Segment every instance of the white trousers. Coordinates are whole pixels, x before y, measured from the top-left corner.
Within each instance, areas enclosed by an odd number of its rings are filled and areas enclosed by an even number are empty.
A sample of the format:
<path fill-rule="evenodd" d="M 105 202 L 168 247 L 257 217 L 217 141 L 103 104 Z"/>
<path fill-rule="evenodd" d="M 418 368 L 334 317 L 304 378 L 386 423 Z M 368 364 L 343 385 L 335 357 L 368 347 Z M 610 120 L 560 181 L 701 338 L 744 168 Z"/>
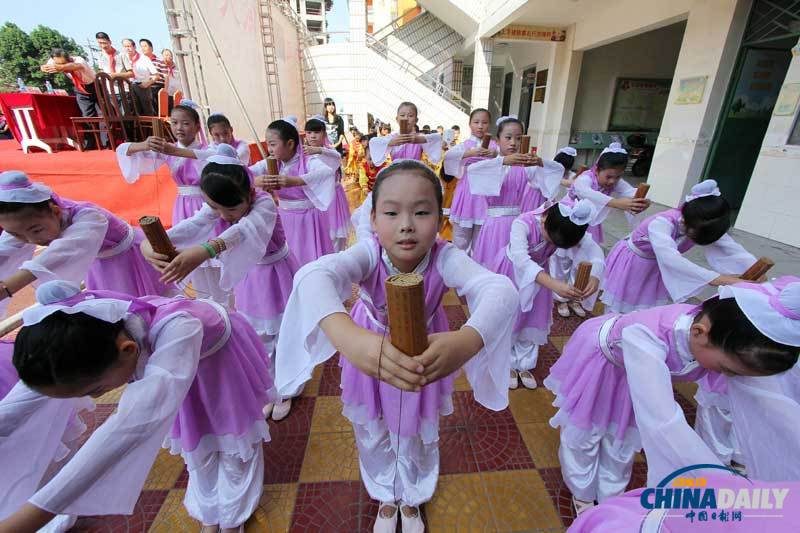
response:
<path fill-rule="evenodd" d="M 550 257 L 549 264 L 549 272 L 552 277 L 558 280 L 574 285 L 577 271 L 577 264 L 574 260 L 573 253 L 569 250 L 559 249 Z M 582 308 L 590 312 L 594 307 L 598 297 L 599 291 L 597 291 L 587 298 L 581 301 Z M 568 300 L 553 292 L 553 297 L 556 302 L 566 303 Z"/>
<path fill-rule="evenodd" d="M 438 442 L 426 444 L 418 437 L 398 437 L 387 430 L 379 435 L 371 435 L 364 426 L 354 424 L 355 439 L 358 447 L 361 477 L 371 498 L 383 502 L 392 502 L 401 501 L 408 506 L 418 506 L 430 500 L 435 490 L 439 473 L 439 455 Z"/>
<path fill-rule="evenodd" d="M 614 449 L 615 439 L 610 435 L 593 434 L 590 439 L 579 447 L 571 447 L 565 443 L 562 433 L 559 455 L 563 479 L 574 496 L 581 500 L 602 502 L 607 498 L 623 494 L 630 480 L 635 452 L 634 448 L 626 449 Z"/>
<path fill-rule="evenodd" d="M 518 371 L 531 370 L 536 367 L 538 360 L 539 345 L 535 344 L 531 341 L 517 340 L 512 347 L 512 359 L 511 368 Z"/>
<path fill-rule="evenodd" d="M 255 449 L 254 456 L 248 461 L 244 461 L 238 456 L 216 452 L 209 454 L 200 467 L 189 471 L 189 478 L 185 495 L 184 504 L 189 514 L 204 525 L 218 525 L 222 528 L 235 528 L 247 521 L 258 506 L 263 491 L 264 465 L 263 449 L 260 442 L 253 445 Z"/>

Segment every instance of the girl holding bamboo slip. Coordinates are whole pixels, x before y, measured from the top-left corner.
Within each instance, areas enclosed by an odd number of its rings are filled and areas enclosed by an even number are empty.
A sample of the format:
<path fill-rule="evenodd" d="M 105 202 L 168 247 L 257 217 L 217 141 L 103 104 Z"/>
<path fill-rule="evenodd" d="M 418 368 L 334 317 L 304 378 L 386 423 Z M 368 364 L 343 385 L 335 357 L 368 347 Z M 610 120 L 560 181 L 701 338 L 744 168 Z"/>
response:
<path fill-rule="evenodd" d="M 266 352 L 274 363 L 276 341 L 284 311 L 292 286 L 292 279 L 299 267 L 285 240 L 282 224 L 272 197 L 266 193 L 254 190 L 246 167 L 241 164 L 233 148 L 227 145 L 220 145 L 218 155 L 210 157 L 199 184 L 207 203 L 193 216 L 172 227 L 166 234 L 180 252 L 173 260 L 154 252 L 149 242 L 142 242 L 142 253 L 162 273 L 164 281 L 179 282 L 205 261 L 215 257 L 221 266 L 220 284 L 222 289 L 234 293 L 237 311 L 249 321 L 262 341 Z M 291 407 L 291 398 L 287 398 L 274 405 L 270 404 L 265 408 L 265 415 L 280 420 L 287 416 Z"/>
<path fill-rule="evenodd" d="M 601 299 L 610 312 L 627 312 L 673 302 L 682 302 L 698 294 L 708 286 L 725 285 L 741 281 L 738 277 L 757 260 L 726 233 L 730 227 L 730 206 L 721 195 L 714 180 L 706 180 L 694 186 L 682 205 L 646 218 L 624 239 L 617 242 L 606 259 L 606 272 Z M 712 270 L 702 268 L 681 255 L 696 245 L 702 246 Z"/>
<path fill-rule="evenodd" d="M 474 195 L 470 192 L 469 180 L 465 173 L 466 169 L 472 164 L 495 156 L 497 152 L 497 143 L 488 135 L 491 116 L 488 110 L 481 108 L 476 108 L 470 114 L 469 125 L 471 134 L 468 139 L 447 151 L 444 158 L 444 172 L 459 179 L 450 210 L 450 221 L 453 226 L 453 243 L 461 249 L 468 250 L 474 239 L 477 235 L 486 218 L 486 201 L 485 197 Z"/>
<path fill-rule="evenodd" d="M 326 256 L 298 271 L 278 341 L 276 374 L 280 394 L 291 394 L 310 378 L 314 367 L 339 352 L 341 356 L 343 414 L 352 422 L 359 451 L 361 474 L 370 496 L 381 503 L 374 531 L 393 532 L 400 514 L 404 532 L 424 530 L 418 506 L 432 498 L 438 478 L 438 416 L 452 413 L 453 374 L 463 366 L 478 402 L 495 411 L 507 407 L 511 330 L 519 299 L 511 281 L 481 267 L 455 246 L 436 238 L 441 219 L 442 194 L 436 177 L 428 167 L 415 161 L 400 161 L 389 166 L 378 175 L 373 191 L 372 226 L 377 234 L 338 254 Z M 384 280 L 391 275 L 414 272 L 424 278 L 424 321 L 428 327 L 428 347 L 419 357 L 410 357 L 391 345 L 387 323 L 387 300 Z M 472 314 L 464 327 L 451 333 L 440 301 L 450 287 L 466 298 Z M 361 285 L 360 297 L 348 315 L 342 303 L 350 296 L 353 282 Z"/>
<path fill-rule="evenodd" d="M 111 290 L 136 296 L 167 293 L 174 290 L 174 286 L 159 282 L 158 276 L 140 254 L 138 245 L 144 238 L 141 231 L 97 205 L 61 198 L 41 183 L 31 182 L 25 173 L 18 171 L 0 172 L 0 224 L 4 229 L 0 239 L 0 306 L 5 307 L 13 295 L 27 285 L 57 279 L 65 279 L 79 283 L 84 280 L 88 288 Z M 37 245 L 46 247 L 40 254 L 33 256 Z"/>
<path fill-rule="evenodd" d="M 274 191 L 278 198 L 280 217 L 284 227 L 287 243 L 301 266 L 335 251 L 331 240 L 330 217 L 326 212 L 335 199 L 335 182 L 334 171 L 324 162 L 307 154 L 300 140 L 296 117 L 290 116 L 269 124 L 266 134 L 267 143 L 271 157 L 278 161 L 278 173 L 273 175 L 268 172 L 268 162 L 263 160 L 251 166 L 255 186 L 269 192 Z"/>
<path fill-rule="evenodd" d="M 553 199 L 557 193 L 564 171 L 561 165 L 552 161 L 545 161 L 536 155 L 517 153 L 523 130 L 522 122 L 513 117 L 501 117 L 497 122 L 497 134 L 500 156 L 475 163 L 466 170 L 472 194 L 483 196 L 487 202 L 487 219 L 475 241 L 472 248 L 472 257 L 478 262 L 487 267 L 495 258 L 499 250 L 504 249 L 508 243 L 512 223 L 521 213 L 522 202 L 529 186 L 536 189 L 536 196 L 541 200 L 535 205 L 541 205 L 545 199 Z"/>
<path fill-rule="evenodd" d="M 515 325 L 509 388 L 516 389 L 520 380 L 525 388 L 534 389 L 538 385 L 532 371 L 537 366 L 539 346 L 547 344 L 552 322 L 552 300 L 555 293 L 568 300 L 582 300 L 597 292 L 604 265 L 604 255 L 602 250 L 586 232 L 590 221 L 596 213 L 590 201 L 582 200 L 572 206 L 560 203 L 522 214 L 513 222 L 510 232 L 510 241 L 507 247 L 499 251 L 489 269 L 509 277 L 520 292 L 520 311 Z M 570 250 L 578 263 L 584 261 L 591 264 L 591 276 L 586 287 L 577 287 L 551 277 L 546 270 L 550 257 L 559 250 Z"/>

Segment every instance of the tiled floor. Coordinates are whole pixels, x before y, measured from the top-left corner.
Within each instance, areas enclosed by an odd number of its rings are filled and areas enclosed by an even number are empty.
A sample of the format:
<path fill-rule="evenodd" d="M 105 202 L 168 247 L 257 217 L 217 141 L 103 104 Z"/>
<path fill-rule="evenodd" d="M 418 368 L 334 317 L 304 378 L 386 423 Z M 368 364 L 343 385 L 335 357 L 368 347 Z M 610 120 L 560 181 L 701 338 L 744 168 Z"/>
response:
<path fill-rule="evenodd" d="M 573 520 L 570 495 L 561 478 L 557 454 L 558 432 L 547 423 L 555 410 L 551 405 L 553 397 L 546 389 L 510 391 L 510 408 L 496 414 L 474 402 L 467 382 L 462 375 L 457 379 L 453 415 L 441 419 L 441 473 L 436 495 L 423 509 L 429 531 L 564 531 Z M 338 360 L 333 359 L 316 369 L 301 398 L 295 401 L 290 417 L 280 422 L 270 421 L 272 441 L 264 445 L 266 467 L 264 492 L 260 508 L 246 524 L 247 532 L 276 531 L 306 531 L 345 532 L 370 530 L 378 507 L 369 497 L 359 479 L 357 455 L 350 426 L 341 414 Z M 181 459 L 161 450 L 132 516 L 83 517 L 72 531 L 83 532 L 174 532 L 197 531 L 199 526 L 188 517 L 182 503 L 187 477 Z M 536 377 L 541 382 L 580 320 L 556 318 L 550 343 L 541 350 Z M 97 409 L 86 417 L 90 429 L 94 429 L 112 413 L 120 394 L 117 390 L 101 398 Z M 452 329 L 461 326 L 468 312 L 453 292 L 444 299 Z M 692 388 L 682 387 L 677 395 L 689 418 L 693 418 Z M 642 486 L 646 475 L 646 464 L 640 460 L 635 465 L 631 487 Z"/>

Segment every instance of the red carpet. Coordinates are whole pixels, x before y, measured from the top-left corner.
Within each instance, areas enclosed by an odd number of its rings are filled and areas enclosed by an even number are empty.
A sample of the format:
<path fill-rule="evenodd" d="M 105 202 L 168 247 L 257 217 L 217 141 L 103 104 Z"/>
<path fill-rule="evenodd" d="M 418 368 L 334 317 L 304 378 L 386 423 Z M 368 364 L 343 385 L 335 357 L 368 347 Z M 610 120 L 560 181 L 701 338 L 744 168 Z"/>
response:
<path fill-rule="evenodd" d="M 113 212 L 130 223 L 136 223 L 142 215 L 158 215 L 166 226 L 171 224 L 173 203 L 176 195 L 176 188 L 165 165 L 155 174 L 143 175 L 137 183 L 130 185 L 124 181 L 117 165 L 115 152 L 109 150 L 82 152 L 64 151 L 51 154 L 40 152 L 24 154 L 19 144 L 13 140 L 1 140 L 0 145 L 0 171 L 11 170 L 20 170 L 27 173 L 33 181 L 40 181 L 51 187 L 57 194 L 68 199 L 93 202 Z"/>

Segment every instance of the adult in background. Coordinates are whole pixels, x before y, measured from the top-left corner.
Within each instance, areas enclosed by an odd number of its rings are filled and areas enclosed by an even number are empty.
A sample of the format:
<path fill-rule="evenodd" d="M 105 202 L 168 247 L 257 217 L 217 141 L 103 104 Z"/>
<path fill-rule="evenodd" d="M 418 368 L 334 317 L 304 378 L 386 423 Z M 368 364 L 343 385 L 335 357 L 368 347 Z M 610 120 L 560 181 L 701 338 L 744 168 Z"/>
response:
<path fill-rule="evenodd" d="M 139 42 L 141 53 L 151 61 L 156 70 L 155 80 L 150 86 L 153 101 L 154 109 L 158 111 L 158 94 L 160 90 L 165 87 L 165 81 L 164 72 L 165 66 L 162 59 L 154 54 L 152 42 L 148 39 L 142 37 Z"/>
<path fill-rule="evenodd" d="M 133 72 L 132 85 L 132 89 L 142 115 L 151 116 L 155 115 L 155 111 L 152 94 L 150 90 L 151 85 L 158 81 L 158 72 L 156 67 L 148 57 L 142 54 L 137 51 L 135 42 L 130 37 L 122 40 L 124 50 L 123 61 L 125 68 Z"/>
<path fill-rule="evenodd" d="M 62 73 L 70 78 L 73 84 L 78 106 L 83 117 L 100 117 L 100 109 L 98 103 L 95 86 L 95 73 L 93 69 L 82 57 L 72 56 L 62 48 L 53 48 L 50 53 L 50 59 L 39 69 L 48 74 Z M 84 149 L 93 149 L 97 147 L 94 136 L 87 136 L 84 142 Z M 107 143 L 107 137 L 104 133 L 100 138 L 103 144 Z"/>
<path fill-rule="evenodd" d="M 96 40 L 101 52 L 98 63 L 101 71 L 107 74 L 113 78 L 122 78 L 129 79 L 134 77 L 133 71 L 126 70 L 122 54 L 115 49 L 108 34 L 102 31 L 96 33 Z"/>
<path fill-rule="evenodd" d="M 173 54 L 171 50 L 166 48 L 162 50 L 163 69 L 162 74 L 164 78 L 168 94 L 172 97 L 177 91 L 182 90 L 180 75 L 174 60 Z"/>
<path fill-rule="evenodd" d="M 326 128 L 330 146 L 338 151 L 340 155 L 344 155 L 343 146 L 345 131 L 343 118 L 337 114 L 335 101 L 331 98 L 324 98 L 323 113 L 326 123 Z"/>

